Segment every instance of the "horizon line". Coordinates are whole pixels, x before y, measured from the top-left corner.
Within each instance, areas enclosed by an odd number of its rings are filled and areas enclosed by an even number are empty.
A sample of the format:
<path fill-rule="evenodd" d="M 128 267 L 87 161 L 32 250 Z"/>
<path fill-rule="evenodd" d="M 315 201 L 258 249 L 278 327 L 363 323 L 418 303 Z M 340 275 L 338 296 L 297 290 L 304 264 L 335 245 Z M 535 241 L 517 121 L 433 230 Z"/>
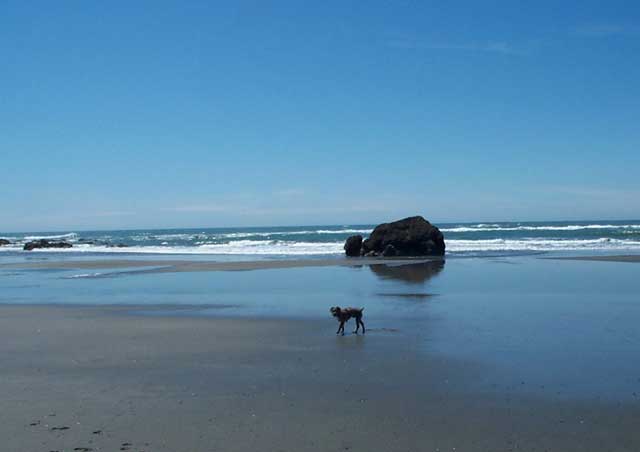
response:
<path fill-rule="evenodd" d="M 327 224 L 300 224 L 278 225 L 238 226 L 206 226 L 184 227 L 148 227 L 101 229 L 67 228 L 42 230 L 0 231 L 0 238 L 5 234 L 13 234 L 20 233 L 24 234 L 43 233 L 57 233 L 64 232 L 71 233 L 94 232 L 124 231 L 175 230 L 221 229 L 245 229 L 274 228 L 315 227 L 334 227 L 375 226 L 381 224 L 397 221 L 408 217 L 404 217 L 396 220 L 391 220 L 384 222 L 375 223 Z M 439 224 L 458 224 L 462 225 L 484 223 L 583 223 L 590 222 L 594 223 L 617 222 L 635 222 L 640 223 L 640 218 L 636 219 L 569 219 L 557 220 L 486 220 L 464 221 L 444 221 L 436 222 L 426 219 L 437 228 Z"/>

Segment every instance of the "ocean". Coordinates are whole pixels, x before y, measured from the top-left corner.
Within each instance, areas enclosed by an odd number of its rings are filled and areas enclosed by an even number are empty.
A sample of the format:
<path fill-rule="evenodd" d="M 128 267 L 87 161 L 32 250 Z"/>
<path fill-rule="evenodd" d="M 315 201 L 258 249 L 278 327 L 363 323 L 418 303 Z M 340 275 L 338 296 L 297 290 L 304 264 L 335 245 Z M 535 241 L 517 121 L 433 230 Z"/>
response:
<path fill-rule="evenodd" d="M 282 227 L 163 229 L 94 231 L 35 232 L 25 233 L 0 233 L 0 237 L 12 241 L 10 245 L 0 246 L 0 255 L 11 255 L 29 253 L 21 250 L 25 242 L 38 239 L 63 240 L 73 244 L 73 248 L 37 250 L 30 253 L 113 254 L 165 254 L 212 255 L 243 258 L 261 258 L 331 256 L 342 256 L 344 240 L 350 235 L 361 234 L 366 237 L 375 225 L 355 225 L 321 226 Z M 508 222 L 482 223 L 436 223 L 445 236 L 448 256 L 484 256 L 550 253 L 640 253 L 640 220 L 634 221 Z"/>

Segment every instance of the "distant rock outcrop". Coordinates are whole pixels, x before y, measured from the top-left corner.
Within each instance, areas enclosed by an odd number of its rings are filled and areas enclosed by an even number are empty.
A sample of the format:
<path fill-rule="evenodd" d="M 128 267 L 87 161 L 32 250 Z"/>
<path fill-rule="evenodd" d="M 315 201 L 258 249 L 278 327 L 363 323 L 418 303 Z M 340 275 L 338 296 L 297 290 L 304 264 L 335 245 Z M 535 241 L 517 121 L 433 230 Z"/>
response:
<path fill-rule="evenodd" d="M 359 237 L 362 241 L 362 236 L 354 236 L 348 238 L 345 244 L 345 250 L 348 256 L 382 256 L 386 257 L 397 256 L 442 256 L 445 252 L 445 243 L 443 235 L 439 229 L 420 216 L 416 216 L 393 222 L 381 224 L 374 229 L 369 238 L 361 242 L 360 252 L 354 251 Z"/>
<path fill-rule="evenodd" d="M 0 239 L 0 246 L 9 245 L 12 243 L 8 240 L 4 239 Z"/>
<path fill-rule="evenodd" d="M 116 244 L 106 241 L 96 240 L 92 239 L 80 238 L 78 241 L 80 245 L 91 245 L 102 246 L 110 248 L 123 248 L 128 247 L 130 246 L 122 243 L 118 243 Z"/>
<path fill-rule="evenodd" d="M 45 239 L 39 239 L 41 240 L 36 240 L 25 243 L 23 250 L 30 251 L 34 249 L 51 248 L 71 248 L 73 245 L 67 242 L 61 241 L 57 242 L 49 241 Z"/>

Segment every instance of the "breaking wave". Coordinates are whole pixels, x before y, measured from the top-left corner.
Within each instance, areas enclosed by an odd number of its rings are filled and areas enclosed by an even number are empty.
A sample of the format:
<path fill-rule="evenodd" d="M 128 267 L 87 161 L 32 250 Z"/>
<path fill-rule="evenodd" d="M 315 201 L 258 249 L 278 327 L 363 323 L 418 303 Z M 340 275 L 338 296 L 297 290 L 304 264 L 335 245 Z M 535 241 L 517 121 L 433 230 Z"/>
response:
<path fill-rule="evenodd" d="M 309 255 L 343 255 L 343 242 L 303 242 L 272 240 L 238 240 L 225 243 L 212 243 L 195 246 L 171 246 L 167 245 L 147 246 L 134 246 L 119 248 L 104 246 L 77 244 L 73 248 L 63 249 L 50 249 L 34 250 L 30 253 L 100 253 L 123 254 L 131 253 L 136 254 L 195 254 L 228 255 L 300 256 Z M 553 239 L 499 239 L 473 240 L 451 239 L 447 240 L 447 253 L 477 252 L 488 251 L 569 251 L 592 250 L 596 251 L 617 250 L 640 250 L 640 241 L 604 238 L 575 240 Z M 15 247 L 1 247 L 0 251 L 16 251 Z"/>
<path fill-rule="evenodd" d="M 446 242 L 448 252 L 491 251 L 569 251 L 592 250 L 596 251 L 607 250 L 640 250 L 640 241 L 614 239 L 606 238 L 600 238 L 596 239 L 573 240 L 553 239 L 522 239 L 518 240 L 500 239 L 478 240 L 465 240 L 453 239 Z"/>
<path fill-rule="evenodd" d="M 64 233 L 66 234 L 50 235 L 45 235 L 25 236 L 23 240 L 42 240 L 40 239 L 49 240 L 65 240 L 72 241 L 77 240 L 79 234 L 75 233 Z"/>
<path fill-rule="evenodd" d="M 288 256 L 343 255 L 343 243 L 347 237 L 354 234 L 368 235 L 374 228 L 370 225 L 343 225 L 339 226 L 317 226 L 221 229 L 210 228 L 121 231 L 97 231 L 54 233 L 9 233 L 4 235 L 11 243 L 0 247 L 0 253 L 23 253 L 22 248 L 26 242 L 40 239 L 65 241 L 74 244 L 70 249 L 37 249 L 30 253 L 184 254 L 258 256 Z M 521 222 L 451 223 L 438 225 L 445 236 L 448 254 L 511 252 L 598 251 L 640 251 L 640 221 L 592 222 L 567 222 L 531 223 Z"/>
<path fill-rule="evenodd" d="M 444 228 L 440 228 L 442 232 L 485 232 L 508 231 L 569 231 L 592 230 L 607 229 L 614 230 L 618 229 L 627 230 L 640 230 L 640 225 L 636 224 L 619 225 L 607 224 L 572 225 L 545 225 L 535 226 L 527 225 L 511 226 L 495 224 L 479 224 L 475 225 L 460 226 Z"/>

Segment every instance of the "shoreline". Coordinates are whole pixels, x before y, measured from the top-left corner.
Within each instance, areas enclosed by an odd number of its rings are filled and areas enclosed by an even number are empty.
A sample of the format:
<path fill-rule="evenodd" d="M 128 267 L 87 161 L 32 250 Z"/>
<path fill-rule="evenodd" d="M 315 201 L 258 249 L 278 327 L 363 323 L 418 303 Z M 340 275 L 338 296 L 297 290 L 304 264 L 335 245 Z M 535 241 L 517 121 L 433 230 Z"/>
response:
<path fill-rule="evenodd" d="M 586 261 L 616 262 L 633 263 L 640 263 L 640 255 L 634 254 L 629 255 L 604 255 L 600 256 L 596 255 L 592 256 L 567 256 L 547 257 L 543 257 L 540 259 L 555 260 L 563 260 Z"/>
<path fill-rule="evenodd" d="M 464 258 L 459 256 L 451 257 L 371 258 L 355 258 L 343 257 L 315 259 L 252 260 L 231 262 L 202 260 L 118 259 L 66 260 L 62 259 L 43 262 L 26 262 L 0 263 L 0 270 L 87 270 L 110 269 L 116 270 L 132 269 L 121 273 L 128 274 L 169 273 L 223 271 L 241 271 L 319 267 L 351 267 L 381 265 L 398 266 L 446 261 L 448 259 L 459 259 Z M 636 254 L 622 255 L 561 256 L 541 256 L 537 255 L 515 256 L 499 256 L 500 258 L 511 257 L 532 257 L 543 260 L 588 261 L 640 263 L 640 255 Z M 482 258 L 491 259 L 497 256 L 487 256 Z M 466 258 L 480 258 L 476 256 L 470 256 Z"/>
<path fill-rule="evenodd" d="M 142 268 L 131 272 L 140 273 L 162 273 L 212 271 L 242 271 L 268 269 L 279 269 L 313 267 L 330 267 L 334 266 L 351 267 L 369 265 L 400 265 L 421 264 L 444 260 L 444 258 L 436 257 L 408 258 L 341 258 L 330 259 L 293 259 L 281 260 L 224 262 L 214 261 L 176 260 L 133 260 L 117 259 L 73 260 L 75 261 L 64 260 L 41 262 L 8 263 L 0 264 L 0 269 L 15 270 L 25 269 L 62 270 L 122 269 L 131 268 Z"/>

